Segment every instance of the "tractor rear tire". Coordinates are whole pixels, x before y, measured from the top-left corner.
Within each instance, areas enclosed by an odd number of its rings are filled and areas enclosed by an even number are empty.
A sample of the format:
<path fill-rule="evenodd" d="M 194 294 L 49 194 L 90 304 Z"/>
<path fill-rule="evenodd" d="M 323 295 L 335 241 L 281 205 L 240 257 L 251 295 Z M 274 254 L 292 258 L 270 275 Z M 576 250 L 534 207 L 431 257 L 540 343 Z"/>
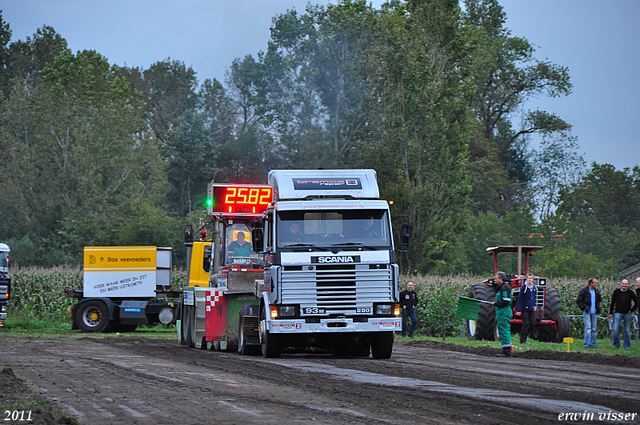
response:
<path fill-rule="evenodd" d="M 495 325 L 496 319 L 495 309 L 493 305 L 485 303 L 480 303 L 477 320 L 467 320 L 466 326 L 469 340 L 486 340 L 491 341 L 495 340 L 496 329 Z M 468 297 L 485 301 L 493 301 L 495 297 L 495 291 L 491 286 L 484 284 L 478 284 L 472 286 L 468 293 Z"/>
<path fill-rule="evenodd" d="M 544 319 L 549 320 L 555 320 L 558 315 L 561 314 L 561 300 L 560 295 L 557 289 L 553 287 L 547 287 L 546 293 L 545 308 Z"/>
<path fill-rule="evenodd" d="M 560 295 L 557 289 L 553 287 L 547 287 L 545 304 L 544 319 L 557 321 L 558 330 L 556 331 L 555 327 L 550 325 L 546 326 L 539 326 L 538 335 L 538 340 L 544 342 L 561 342 L 570 332 L 570 328 L 568 319 L 565 315 L 561 313 L 561 302 Z"/>
<path fill-rule="evenodd" d="M 568 317 L 564 314 L 560 313 L 556 318 L 557 322 L 558 332 L 558 342 L 563 342 L 564 338 L 570 337 L 570 325 Z"/>

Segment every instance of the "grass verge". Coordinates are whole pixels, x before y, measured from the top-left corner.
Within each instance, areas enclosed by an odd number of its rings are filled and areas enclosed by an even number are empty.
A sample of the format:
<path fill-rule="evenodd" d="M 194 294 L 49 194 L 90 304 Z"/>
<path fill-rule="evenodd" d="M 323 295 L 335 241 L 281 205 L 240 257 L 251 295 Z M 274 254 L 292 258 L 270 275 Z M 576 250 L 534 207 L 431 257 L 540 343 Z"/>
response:
<path fill-rule="evenodd" d="M 557 343 L 541 342 L 533 340 L 528 340 L 528 344 L 520 344 L 518 340 L 512 337 L 512 341 L 515 352 L 522 351 L 537 351 L 548 350 L 560 352 L 567 352 L 568 348 L 573 353 L 601 354 L 610 356 L 621 355 L 632 357 L 640 357 L 640 342 L 636 342 L 634 336 L 632 336 L 631 349 L 615 348 L 609 339 L 598 339 L 596 348 L 585 348 L 583 339 L 574 338 L 574 342 L 568 347 L 566 343 Z M 445 342 L 451 344 L 473 347 L 492 347 L 498 350 L 502 347 L 499 341 L 481 341 L 469 340 L 458 337 L 447 337 Z M 412 340 L 425 340 L 437 342 L 443 342 L 442 338 L 418 336 Z M 396 335 L 395 341 L 408 342 L 413 339 Z"/>

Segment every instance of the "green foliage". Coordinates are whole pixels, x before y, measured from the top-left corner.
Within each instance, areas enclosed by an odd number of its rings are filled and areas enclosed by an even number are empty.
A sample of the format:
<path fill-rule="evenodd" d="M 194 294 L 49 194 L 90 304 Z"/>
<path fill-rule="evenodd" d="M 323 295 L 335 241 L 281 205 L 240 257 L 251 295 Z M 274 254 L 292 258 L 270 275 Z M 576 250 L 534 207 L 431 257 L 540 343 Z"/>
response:
<path fill-rule="evenodd" d="M 30 268 L 22 268 L 12 272 L 12 278 L 11 297 L 9 303 L 8 316 L 16 315 L 27 321 L 42 321 L 59 324 L 64 323 L 70 323 L 70 314 L 69 310 L 73 304 L 73 300 L 65 296 L 65 289 L 74 289 L 82 286 L 82 273 L 79 268 L 60 267 L 52 269 Z"/>
<path fill-rule="evenodd" d="M 531 97 L 545 95 L 552 97 L 568 95 L 572 90 L 567 68 L 534 59 L 534 46 L 526 38 L 511 36 L 510 31 L 504 27 L 506 15 L 497 0 L 466 0 L 464 18 L 466 24 L 474 36 L 473 66 L 474 80 L 477 88 L 471 104 L 478 123 L 478 131 L 473 133 L 470 141 L 473 178 L 472 204 L 475 213 L 491 211 L 503 214 L 528 202 L 526 189 L 532 176 L 528 171 L 529 161 L 526 150 L 518 146 L 526 135 L 534 133 L 548 133 L 567 130 L 570 126 L 556 115 L 542 111 L 526 112 L 520 115 L 523 103 Z M 522 124 L 515 129 L 514 121 Z"/>

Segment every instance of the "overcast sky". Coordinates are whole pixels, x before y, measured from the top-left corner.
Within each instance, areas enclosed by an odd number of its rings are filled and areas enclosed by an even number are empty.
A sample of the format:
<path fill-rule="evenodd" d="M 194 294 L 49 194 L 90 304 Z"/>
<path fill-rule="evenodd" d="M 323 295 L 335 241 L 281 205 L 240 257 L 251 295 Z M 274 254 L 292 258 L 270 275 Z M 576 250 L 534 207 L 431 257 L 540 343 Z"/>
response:
<path fill-rule="evenodd" d="M 308 0 L 4 0 L 0 0 L 0 8 L 13 33 L 12 41 L 23 40 L 44 25 L 51 26 L 68 41 L 69 47 L 75 52 L 86 49 L 95 50 L 108 58 L 110 63 L 147 68 L 152 64 L 167 58 L 182 61 L 196 71 L 200 83 L 210 77 L 223 81 L 225 71 L 234 59 L 266 49 L 271 21 L 274 16 L 291 8 L 303 12 Z M 522 36 L 538 47 L 535 57 L 568 67 L 574 88 L 570 97 L 555 99 L 533 99 L 525 106 L 530 109 L 540 108 L 558 114 L 573 126 L 573 134 L 578 137 L 580 151 L 588 162 L 609 163 L 620 169 L 640 164 L 640 21 L 640 0 L 500 0 L 507 14 L 507 26 L 515 36 Z M 377 8 L 383 1 L 375 0 L 372 4 Z M 326 0 L 313 3 L 328 4 Z"/>

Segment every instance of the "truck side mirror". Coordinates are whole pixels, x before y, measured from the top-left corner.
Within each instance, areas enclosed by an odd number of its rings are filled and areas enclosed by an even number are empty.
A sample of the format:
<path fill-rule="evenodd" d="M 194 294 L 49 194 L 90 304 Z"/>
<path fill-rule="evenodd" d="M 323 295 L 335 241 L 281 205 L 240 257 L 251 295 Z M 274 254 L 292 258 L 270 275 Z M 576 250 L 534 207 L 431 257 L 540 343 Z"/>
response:
<path fill-rule="evenodd" d="M 412 234 L 412 225 L 410 224 L 403 224 L 401 228 L 400 237 L 400 239 L 401 249 L 405 250 L 409 248 L 411 244 Z"/>
<path fill-rule="evenodd" d="M 185 243 L 189 243 L 193 242 L 193 229 L 192 225 L 185 225 L 184 237 L 184 241 Z"/>
<path fill-rule="evenodd" d="M 254 228 L 251 232 L 252 239 L 253 249 L 254 252 L 259 253 L 264 251 L 264 238 L 263 229 L 261 228 Z"/>

